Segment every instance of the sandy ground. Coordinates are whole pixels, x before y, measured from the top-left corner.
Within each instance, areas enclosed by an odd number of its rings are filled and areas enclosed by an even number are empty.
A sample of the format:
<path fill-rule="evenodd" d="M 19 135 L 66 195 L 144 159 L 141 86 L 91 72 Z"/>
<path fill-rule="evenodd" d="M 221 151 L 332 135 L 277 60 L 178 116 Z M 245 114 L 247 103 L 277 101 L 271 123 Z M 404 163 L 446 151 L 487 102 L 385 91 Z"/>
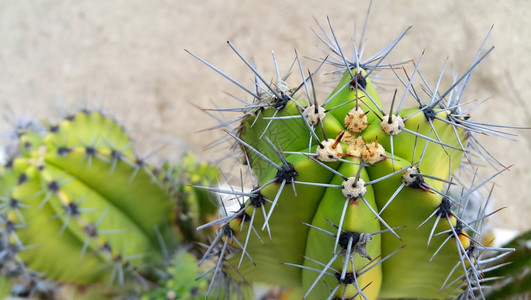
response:
<path fill-rule="evenodd" d="M 225 43 L 229 39 L 248 57 L 253 57 L 262 72 L 272 79 L 275 75 L 270 51 L 274 49 L 281 69 L 287 70 L 294 56 L 294 47 L 303 56 L 322 58 L 321 44 L 310 29 L 317 28 L 312 16 L 325 25 L 327 15 L 331 20 L 342 45 L 350 45 L 356 27 L 361 31 L 368 1 L 329 1 L 326 6 L 319 0 L 297 1 L 214 1 L 80 1 L 70 2 L 58 0 L 36 1 L 13 1 L 0 1 L 0 110 L 3 118 L 0 122 L 0 131 L 7 131 L 13 118 L 40 117 L 58 118 L 81 107 L 102 108 L 117 116 L 132 133 L 142 153 L 157 150 L 163 145 L 169 145 L 157 153 L 159 157 L 177 158 L 188 148 L 204 159 L 219 158 L 218 150 L 205 151 L 204 146 L 222 135 L 221 131 L 197 132 L 217 123 L 195 107 L 233 106 L 237 103 L 221 91 L 228 91 L 245 98 L 245 94 L 182 50 L 187 49 L 206 59 L 250 88 L 252 75 Z M 367 31 L 367 54 L 374 53 L 397 36 L 410 24 L 414 27 L 389 58 L 390 62 L 417 58 L 426 50 L 421 67 L 424 76 L 435 83 L 445 59 L 449 56 L 449 67 L 461 74 L 467 69 L 489 28 L 494 24 L 493 32 L 487 44 L 497 47 L 475 72 L 465 96 L 471 100 L 491 98 L 485 105 L 472 112 L 475 118 L 494 123 L 531 127 L 531 77 L 524 74 L 531 69 L 531 2 L 521 0 L 499 1 L 432 1 L 412 0 L 406 1 L 376 0 L 373 6 Z M 531 180 L 531 133 L 519 130 L 516 142 L 495 138 L 485 140 L 487 147 L 506 165 L 516 164 L 497 178 L 494 193 L 497 207 L 508 206 L 493 218 L 498 227 L 522 231 L 531 227 L 528 213 L 531 209 L 529 184 Z M 447 72 L 444 84 L 448 85 L 451 75 Z M 320 95 L 324 98 L 328 90 L 325 86 Z M 313 66 L 309 60 L 303 60 L 306 67 Z"/>

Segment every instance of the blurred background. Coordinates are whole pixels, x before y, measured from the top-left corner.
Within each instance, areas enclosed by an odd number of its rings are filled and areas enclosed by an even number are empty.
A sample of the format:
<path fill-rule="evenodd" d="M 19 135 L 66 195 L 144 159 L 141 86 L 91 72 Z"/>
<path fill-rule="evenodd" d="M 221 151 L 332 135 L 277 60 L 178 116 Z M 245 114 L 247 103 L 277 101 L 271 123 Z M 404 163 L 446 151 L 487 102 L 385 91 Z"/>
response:
<path fill-rule="evenodd" d="M 28 1 L 0 1 L 0 132 L 8 132 L 18 122 L 27 118 L 48 118 L 56 120 L 81 108 L 103 109 L 119 119 L 133 136 L 143 155 L 153 154 L 159 159 L 177 159 L 187 150 L 193 151 L 204 160 L 217 160 L 229 148 L 204 149 L 206 145 L 224 135 L 221 130 L 199 132 L 218 123 L 198 108 L 227 107 L 236 106 L 237 102 L 223 91 L 245 98 L 245 93 L 188 54 L 185 49 L 207 60 L 243 84 L 252 87 L 252 74 L 225 43 L 229 39 L 246 57 L 254 59 L 261 73 L 272 79 L 275 75 L 271 51 L 275 52 L 282 73 L 292 64 L 295 48 L 301 57 L 324 58 L 323 45 L 311 30 L 318 30 L 314 17 L 325 27 L 329 16 L 340 43 L 350 52 L 355 31 L 359 39 L 369 1 L 327 1 L 326 5 L 320 0 L 294 1 L 269 0 L 265 1 L 208 0 L 200 1 L 81 1 L 69 2 L 60 0 Z M 531 120 L 531 77 L 525 74 L 531 67 L 531 2 L 522 0 L 498 1 L 471 0 L 467 1 L 376 0 L 373 4 L 367 28 L 365 58 L 375 53 L 405 30 L 410 25 L 414 26 L 389 57 L 388 62 L 416 59 L 426 50 L 420 70 L 430 83 L 435 83 L 445 59 L 450 59 L 442 86 L 448 87 L 451 81 L 451 70 L 461 74 L 467 69 L 490 28 L 494 27 L 486 46 L 496 45 L 495 49 L 474 72 L 465 97 L 470 100 L 490 98 L 484 105 L 472 112 L 473 119 L 496 123 L 530 127 Z M 499 138 L 485 139 L 485 146 L 506 166 L 516 164 L 497 178 L 494 191 L 495 207 L 507 207 L 492 218 L 498 228 L 522 231 L 530 228 L 531 194 L 531 130 L 518 130 L 515 142 Z M 323 99 L 331 89 L 322 84 L 318 94 Z M 314 68 L 316 63 L 304 58 L 304 68 Z M 327 82 L 326 74 L 321 73 L 318 81 Z M 394 85 L 383 88 L 393 92 Z"/>

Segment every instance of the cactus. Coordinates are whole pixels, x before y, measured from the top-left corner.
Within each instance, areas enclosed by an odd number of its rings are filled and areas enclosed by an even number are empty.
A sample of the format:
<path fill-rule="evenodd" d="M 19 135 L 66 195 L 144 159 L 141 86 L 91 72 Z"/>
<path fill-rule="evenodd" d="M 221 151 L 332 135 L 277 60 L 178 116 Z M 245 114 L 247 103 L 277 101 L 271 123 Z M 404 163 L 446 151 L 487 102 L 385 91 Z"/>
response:
<path fill-rule="evenodd" d="M 318 36 L 327 46 L 329 55 L 313 73 L 306 73 L 297 53 L 292 67 L 282 77 L 273 52 L 276 74 L 274 82 L 267 81 L 253 63 L 243 56 L 232 43 L 228 44 L 255 76 L 254 90 L 248 88 L 195 54 L 189 53 L 242 89 L 252 100 L 239 107 L 209 110 L 220 112 L 242 112 L 240 116 L 212 128 L 227 127 L 226 132 L 242 152 L 249 171 L 250 190 L 204 187 L 204 189 L 238 198 L 240 204 L 235 213 L 226 212 L 223 217 L 197 228 L 217 227 L 218 231 L 201 262 L 209 258 L 215 261 L 210 293 L 215 281 L 227 274 L 248 281 L 300 288 L 302 297 L 314 299 L 437 298 L 459 297 L 465 299 L 484 296 L 481 284 L 484 280 L 482 270 L 484 253 L 512 251 L 505 248 L 492 248 L 488 240 L 483 240 L 482 228 L 486 219 L 495 212 L 487 209 L 490 197 L 483 201 L 471 220 L 462 216 L 471 209 L 470 198 L 472 194 L 487 187 L 494 177 L 506 169 L 489 154 L 475 137 L 479 134 L 506 136 L 505 127 L 472 120 L 468 112 L 475 106 L 462 97 L 472 72 L 493 48 L 484 49 L 486 39 L 468 69 L 445 90 L 441 86 L 446 64 L 434 84 L 420 73 L 421 55 L 410 74 L 386 62 L 385 58 L 406 34 L 409 28 L 380 52 L 366 60 L 362 59 L 364 45 L 355 46 L 353 59 L 346 58 L 331 25 L 329 31 L 320 26 L 321 32 Z M 323 64 L 332 65 L 339 78 L 334 89 L 325 100 L 317 99 L 313 79 Z M 375 73 L 391 71 L 402 84 L 402 92 L 395 91 L 394 98 L 381 101 L 377 90 Z M 480 161 L 490 163 L 497 171 L 484 179 L 476 172 Z M 291 73 L 299 73 L 302 80 L 293 85 L 286 83 L 296 76 Z"/>
<path fill-rule="evenodd" d="M 201 299 L 205 296 L 201 294 L 205 291 L 208 285 L 207 278 L 202 278 L 198 280 L 195 280 L 198 275 L 197 259 L 190 253 L 183 251 L 179 251 L 173 258 L 167 271 L 170 277 L 162 286 L 144 295 L 142 299 L 166 299 L 170 300 L 175 299 Z"/>
<path fill-rule="evenodd" d="M 163 180 L 175 203 L 176 227 L 181 243 L 207 243 L 209 237 L 212 232 L 206 231 L 196 231 L 195 228 L 216 218 L 219 208 L 217 202 L 211 194 L 206 191 L 199 189 L 194 189 L 193 186 L 210 185 L 216 185 L 220 173 L 219 169 L 215 165 L 204 162 L 198 162 L 191 151 L 181 158 L 180 163 L 166 162 L 162 167 L 162 171 L 164 175 Z"/>
<path fill-rule="evenodd" d="M 531 274 L 528 272 L 531 265 L 531 230 L 521 234 L 505 245 L 506 248 L 515 248 L 514 252 L 502 254 L 503 258 L 493 257 L 488 257 L 493 263 L 484 270 L 486 277 L 500 279 L 497 281 L 492 281 L 488 282 L 493 286 L 487 292 L 486 297 L 489 299 L 530 298 L 531 294 Z"/>
<path fill-rule="evenodd" d="M 210 278 L 209 276 L 203 276 L 209 274 L 208 270 L 211 266 L 198 267 L 197 258 L 188 251 L 184 251 L 185 247 L 181 247 L 173 256 L 166 270 L 168 277 L 160 286 L 142 295 L 142 300 L 168 299 L 166 300 L 181 299 L 204 299 L 208 291 Z M 225 286 L 220 287 L 220 299 L 231 299 L 241 297 L 252 298 L 252 290 L 238 287 L 238 285 L 230 284 Z"/>
<path fill-rule="evenodd" d="M 164 258 L 163 248 L 170 245 L 172 211 L 170 198 L 154 169 L 136 154 L 130 139 L 114 120 L 97 111 L 84 110 L 62 120 L 58 125 L 45 125 L 34 127 L 47 129 L 20 128 L 17 133 L 19 149 L 12 154 L 9 161 L 0 168 L 0 197 L 2 201 L 3 245 L 2 258 L 11 257 L 26 269 L 41 273 L 49 279 L 76 284 L 103 283 L 116 283 L 123 285 L 132 282 L 139 282 L 145 286 L 154 278 L 154 269 Z"/>

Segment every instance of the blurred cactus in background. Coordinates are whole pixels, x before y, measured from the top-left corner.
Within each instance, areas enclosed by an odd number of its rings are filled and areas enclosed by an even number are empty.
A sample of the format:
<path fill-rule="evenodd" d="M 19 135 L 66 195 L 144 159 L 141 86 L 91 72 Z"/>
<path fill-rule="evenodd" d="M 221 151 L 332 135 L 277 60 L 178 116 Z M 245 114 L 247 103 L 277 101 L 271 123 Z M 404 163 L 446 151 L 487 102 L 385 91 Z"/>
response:
<path fill-rule="evenodd" d="M 217 184 L 217 179 L 220 175 L 219 168 L 211 164 L 204 162 L 198 162 L 193 154 L 189 152 L 182 158 L 180 162 L 166 162 L 162 167 L 162 171 L 165 176 L 164 181 L 175 203 L 176 225 L 180 240 L 184 242 L 203 243 L 207 243 L 209 238 L 213 232 L 205 231 L 196 231 L 197 227 L 216 218 L 218 213 L 218 200 L 210 193 L 204 190 L 192 188 L 195 186 L 208 186 Z"/>
<path fill-rule="evenodd" d="M 194 299 L 204 299 L 204 292 L 208 286 L 208 282 L 207 278 L 196 280 L 196 276 L 199 271 L 196 258 L 191 254 L 184 251 L 179 251 L 171 261 L 167 271 L 170 278 L 160 287 L 150 292 L 143 296 L 143 299 L 181 299 L 185 300 Z"/>
<path fill-rule="evenodd" d="M 134 153 L 130 140 L 118 124 L 98 111 L 82 111 L 65 119 L 56 126 L 47 125 L 46 132 L 36 132 L 30 129 L 18 129 L 19 153 L 13 153 L 1 170 L 1 183 L 4 223 L 4 257 L 9 257 L 30 269 L 43 274 L 50 279 L 78 284 L 117 282 L 123 285 L 132 278 L 146 286 L 153 274 L 152 266 L 162 260 L 163 237 L 169 234 L 172 204 L 154 169 Z"/>
<path fill-rule="evenodd" d="M 194 190 L 190 184 L 212 184 L 217 181 L 218 169 L 210 164 L 197 162 L 191 152 L 179 162 L 168 162 L 160 169 L 153 167 L 136 153 L 131 140 L 117 122 L 98 111 L 83 110 L 62 120 L 57 126 L 47 122 L 33 121 L 20 125 L 9 144 L 6 163 L 0 168 L 2 233 L 1 257 L 5 276 L 17 278 L 12 288 L 12 294 L 56 298 L 58 290 L 53 281 L 85 286 L 83 293 L 74 293 L 75 297 L 123 297 L 154 288 L 167 279 L 167 273 L 182 266 L 174 264 L 182 262 L 184 266 L 198 263 L 192 254 L 178 254 L 179 259 L 172 257 L 177 245 L 191 244 L 199 248 L 198 243 L 207 243 L 207 237 L 196 233 L 194 227 L 215 217 L 218 208 L 217 203 L 205 190 Z M 193 280 L 200 273 L 187 273 Z M 197 285 L 190 285 L 190 291 L 199 289 Z M 101 288 L 95 289 L 89 286 L 95 284 Z"/>
<path fill-rule="evenodd" d="M 531 295 L 531 231 L 528 231 L 515 238 L 504 246 L 506 248 L 515 248 L 514 252 L 509 253 L 500 259 L 493 258 L 489 263 L 488 268 L 484 270 L 486 278 L 491 278 L 495 279 L 485 283 L 489 285 L 486 295 L 486 299 L 528 299 Z"/>

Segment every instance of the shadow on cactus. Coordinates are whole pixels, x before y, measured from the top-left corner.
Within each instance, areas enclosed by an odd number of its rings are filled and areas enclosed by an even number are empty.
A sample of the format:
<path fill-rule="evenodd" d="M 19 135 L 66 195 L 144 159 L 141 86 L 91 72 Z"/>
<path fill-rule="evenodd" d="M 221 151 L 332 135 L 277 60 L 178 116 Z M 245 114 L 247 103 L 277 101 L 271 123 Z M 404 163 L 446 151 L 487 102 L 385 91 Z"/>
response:
<path fill-rule="evenodd" d="M 300 297 L 311 299 L 445 298 L 454 297 L 465 299 L 484 296 L 483 254 L 514 250 L 509 248 L 492 248 L 483 239 L 482 229 L 486 218 L 498 211 L 488 211 L 489 196 L 472 213 L 477 216 L 469 221 L 461 217 L 472 209 L 470 195 L 480 190 L 489 191 L 491 180 L 507 168 L 495 160 L 475 138 L 479 134 L 506 137 L 505 126 L 474 121 L 469 113 L 478 103 L 466 100 L 464 93 L 473 71 L 494 48 L 484 49 L 486 39 L 468 68 L 461 76 L 456 76 L 449 88 L 442 88 L 446 62 L 438 79 L 433 82 L 423 76 L 420 70 L 423 53 L 409 72 L 402 65 L 385 62 L 386 57 L 405 36 L 409 28 L 378 53 L 367 59 L 361 58 L 365 44 L 354 44 L 353 58 L 348 58 L 338 42 L 329 20 L 327 29 L 319 25 L 318 37 L 327 46 L 326 57 L 314 72 L 306 72 L 297 54 L 291 68 L 282 73 L 273 54 L 277 77 L 269 82 L 258 70 L 254 63 L 243 56 L 231 42 L 227 44 L 251 71 L 255 78 L 253 90 L 248 88 L 195 54 L 193 56 L 242 89 L 252 100 L 239 107 L 206 110 L 210 112 L 242 112 L 240 116 L 212 128 L 227 127 L 227 133 L 242 152 L 249 169 L 247 181 L 252 188 L 207 189 L 239 199 L 238 211 L 197 228 L 218 227 L 218 232 L 202 260 L 214 259 L 212 286 L 227 274 L 249 281 L 300 288 Z M 332 66 L 337 77 L 336 86 L 326 99 L 318 99 L 313 79 L 324 65 Z M 377 89 L 377 74 L 390 73 L 402 85 L 390 100 L 381 101 Z M 488 178 L 481 178 L 476 168 L 486 161 L 495 169 Z M 294 85 L 288 85 L 297 72 L 301 79 Z"/>
<path fill-rule="evenodd" d="M 171 238 L 172 202 L 155 169 L 135 153 L 129 138 L 115 121 L 97 111 L 82 111 L 65 119 L 56 126 L 49 126 L 48 130 L 40 132 L 29 129 L 19 129 L 18 134 L 19 152 L 11 155 L 10 159 L 0 170 L 0 182 L 3 222 L 3 258 L 12 258 L 22 266 L 25 271 L 34 271 L 49 279 L 61 282 L 77 284 L 101 283 L 127 286 L 134 282 L 145 288 L 157 279 L 156 268 L 162 266 L 165 248 L 171 249 L 175 241 Z"/>

